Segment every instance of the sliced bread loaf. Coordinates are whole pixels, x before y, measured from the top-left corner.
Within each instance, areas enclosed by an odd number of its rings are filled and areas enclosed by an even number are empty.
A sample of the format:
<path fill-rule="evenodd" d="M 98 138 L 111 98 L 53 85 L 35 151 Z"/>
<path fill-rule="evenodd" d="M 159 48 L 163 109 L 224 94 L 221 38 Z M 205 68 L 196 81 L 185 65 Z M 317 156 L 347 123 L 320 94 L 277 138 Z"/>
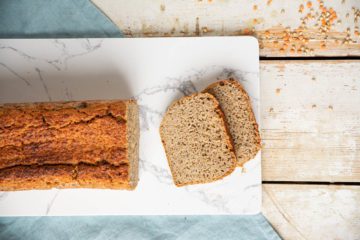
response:
<path fill-rule="evenodd" d="M 218 101 L 210 94 L 206 93 L 198 93 L 183 98 L 173 103 L 168 109 L 162 121 L 160 128 L 160 133 L 174 181 L 177 186 L 211 182 L 223 178 L 232 172 L 235 168 L 237 163 L 230 136 L 227 130 L 221 109 L 220 110 Z"/>
<path fill-rule="evenodd" d="M 246 162 L 255 157 L 261 146 L 260 141 L 261 141 L 257 123 L 251 106 L 250 100 L 248 95 L 238 81 L 234 80 L 223 80 L 209 85 L 203 92 L 211 93 L 217 99 L 224 114 L 233 142 L 235 151 L 239 166 L 242 166 Z"/>

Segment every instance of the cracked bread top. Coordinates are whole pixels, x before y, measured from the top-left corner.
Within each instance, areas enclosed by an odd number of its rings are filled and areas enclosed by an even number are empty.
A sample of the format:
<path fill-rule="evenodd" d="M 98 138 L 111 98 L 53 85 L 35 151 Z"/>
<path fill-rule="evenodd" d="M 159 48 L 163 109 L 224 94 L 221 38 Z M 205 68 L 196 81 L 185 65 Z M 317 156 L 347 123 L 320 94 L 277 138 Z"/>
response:
<path fill-rule="evenodd" d="M 19 165 L 66 164 L 74 164 L 83 163 L 94 164 L 105 161 L 112 165 L 117 166 L 121 164 L 128 163 L 127 154 L 127 143 L 126 135 L 127 128 L 126 121 L 126 110 L 128 101 L 93 101 L 58 103 L 7 104 L 0 105 L 0 136 L 0 149 L 1 153 L 0 158 L 0 169 L 6 168 Z"/>

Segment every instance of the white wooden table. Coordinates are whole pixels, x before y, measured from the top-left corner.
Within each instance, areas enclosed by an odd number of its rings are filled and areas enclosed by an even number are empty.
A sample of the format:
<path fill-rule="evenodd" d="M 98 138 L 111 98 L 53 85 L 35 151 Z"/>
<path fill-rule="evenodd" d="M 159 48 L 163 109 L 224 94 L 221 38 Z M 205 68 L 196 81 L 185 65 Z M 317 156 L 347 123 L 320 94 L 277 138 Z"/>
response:
<path fill-rule="evenodd" d="M 157 0 L 151 1 L 131 0 L 92 0 L 122 31 L 126 37 L 236 35 L 254 35 L 259 39 L 261 56 L 263 167 L 263 212 L 269 221 L 284 239 L 360 239 L 360 57 L 360 0 L 307 0 L 260 0 L 254 1 L 236 0 Z"/>

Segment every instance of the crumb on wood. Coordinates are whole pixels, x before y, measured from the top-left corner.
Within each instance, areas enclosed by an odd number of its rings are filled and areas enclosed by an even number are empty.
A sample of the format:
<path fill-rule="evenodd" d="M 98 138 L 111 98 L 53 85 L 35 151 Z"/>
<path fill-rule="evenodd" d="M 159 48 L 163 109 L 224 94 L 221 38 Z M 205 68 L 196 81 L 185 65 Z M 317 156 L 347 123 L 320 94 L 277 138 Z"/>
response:
<path fill-rule="evenodd" d="M 268 40 L 262 44 L 260 44 L 262 48 L 268 44 L 272 44 L 281 53 L 286 53 L 302 55 L 314 55 L 314 47 L 321 49 L 325 49 L 333 44 L 343 44 L 358 43 L 350 36 L 358 37 L 360 33 L 358 28 L 346 29 L 344 37 L 335 38 L 331 35 L 334 31 L 332 28 L 337 24 L 341 24 L 342 21 L 337 14 L 334 8 L 326 5 L 327 2 L 322 0 L 317 0 L 318 4 L 314 4 L 314 0 L 309 0 L 299 5 L 299 12 L 301 12 L 300 24 L 297 26 L 287 27 L 280 31 L 270 29 L 258 32 L 259 42 L 266 40 Z M 360 17 L 360 10 L 354 7 L 351 9 L 354 13 L 354 21 L 358 21 Z M 246 35 L 255 33 L 255 30 L 244 29 L 241 33 Z M 259 19 L 255 18 L 250 20 L 253 25 L 260 23 Z M 253 5 L 253 10 L 258 10 L 258 5 Z M 281 13 L 285 13 L 285 8 L 281 9 Z M 314 37 L 317 41 L 309 42 Z M 279 27 L 283 27 L 281 23 Z"/>
<path fill-rule="evenodd" d="M 304 9 L 304 6 L 305 5 L 301 4 L 300 3 L 299 10 L 298 9 L 299 13 L 303 13 Z"/>
<path fill-rule="evenodd" d="M 243 34 L 246 35 L 251 35 L 254 31 L 254 29 L 245 28 L 243 31 Z"/>
<path fill-rule="evenodd" d="M 196 17 L 195 29 L 195 33 L 198 37 L 200 34 L 200 28 L 199 17 Z"/>
<path fill-rule="evenodd" d="M 320 44 L 320 49 L 326 49 L 326 46 L 325 42 L 324 42 Z"/>
<path fill-rule="evenodd" d="M 166 7 L 164 4 L 161 4 L 160 7 L 160 11 L 163 12 L 165 11 Z"/>
<path fill-rule="evenodd" d="M 290 50 L 291 55 L 292 54 L 295 54 L 296 48 L 294 47 L 293 46 Z"/>
<path fill-rule="evenodd" d="M 267 30 L 265 32 L 265 37 L 267 40 L 270 36 L 270 32 L 271 31 Z"/>
<path fill-rule="evenodd" d="M 204 33 L 208 33 L 209 31 L 209 29 L 205 26 L 203 27 L 202 28 L 202 32 Z"/>
<path fill-rule="evenodd" d="M 355 9 L 357 8 L 353 7 L 354 11 L 354 23 L 358 23 L 358 19 L 360 18 L 360 9 Z"/>

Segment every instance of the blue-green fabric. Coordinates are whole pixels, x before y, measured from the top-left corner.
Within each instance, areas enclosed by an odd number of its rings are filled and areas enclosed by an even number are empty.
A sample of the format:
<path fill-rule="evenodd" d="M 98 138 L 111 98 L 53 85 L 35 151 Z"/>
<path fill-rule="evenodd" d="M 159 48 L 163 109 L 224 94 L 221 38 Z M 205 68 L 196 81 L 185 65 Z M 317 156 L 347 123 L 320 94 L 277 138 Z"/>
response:
<path fill-rule="evenodd" d="M 206 240 L 244 239 L 249 240 L 276 240 L 280 239 L 262 215 L 260 214 L 249 216 L 108 216 L 86 217 L 42 217 L 0 218 L 0 239 L 15 240 L 19 239 L 34 240 L 44 239 L 49 240 L 87 240 L 94 239 L 98 240 L 103 239 L 146 240 L 152 239 L 155 240 L 183 240 L 187 239 Z"/>
<path fill-rule="evenodd" d="M 117 27 L 94 5 L 89 0 L 0 0 L 0 38 L 69 38 L 112 37 L 122 37 L 121 33 Z"/>
<path fill-rule="evenodd" d="M 0 217 L 0 239 L 13 240 L 17 239 L 36 240 L 43 239 L 50 240 L 54 239 L 58 240 L 119 239 L 129 239 L 133 240 L 142 239 L 164 240 L 169 239 L 194 239 L 198 240 L 225 239 L 267 240 L 280 239 L 262 214 L 248 216 L 99 216 L 77 217 Z M 49 38 L 122 37 L 121 31 L 88 0 L 0 0 L 0 38 Z"/>

